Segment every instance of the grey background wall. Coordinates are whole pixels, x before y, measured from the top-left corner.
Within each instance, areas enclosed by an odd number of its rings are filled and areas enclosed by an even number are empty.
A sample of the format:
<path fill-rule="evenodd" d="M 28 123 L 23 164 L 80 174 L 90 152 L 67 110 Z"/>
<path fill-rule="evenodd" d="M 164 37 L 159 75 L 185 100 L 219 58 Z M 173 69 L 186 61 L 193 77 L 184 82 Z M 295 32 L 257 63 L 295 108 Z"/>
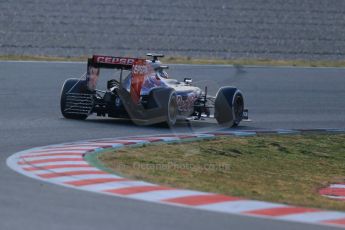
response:
<path fill-rule="evenodd" d="M 116 55 L 131 55 L 140 56 L 149 51 L 158 51 L 170 56 L 177 56 L 227 58 L 313 59 L 336 60 L 345 59 L 345 0 L 180 0 L 152 0 L 148 1 L 136 0 L 117 1 L 113 0 L 21 0 L 0 0 L 0 55 L 39 55 L 62 56 L 82 56 L 97 53 Z"/>

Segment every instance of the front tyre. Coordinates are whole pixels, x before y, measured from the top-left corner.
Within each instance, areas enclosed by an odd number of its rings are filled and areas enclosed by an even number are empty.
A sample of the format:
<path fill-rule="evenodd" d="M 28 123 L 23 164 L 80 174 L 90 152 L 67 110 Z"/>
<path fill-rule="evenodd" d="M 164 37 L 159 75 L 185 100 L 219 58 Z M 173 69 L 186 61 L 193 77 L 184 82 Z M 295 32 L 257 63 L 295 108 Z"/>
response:
<path fill-rule="evenodd" d="M 230 127 L 235 127 L 239 125 L 243 118 L 244 106 L 244 100 L 241 91 L 234 87 L 223 87 L 218 90 L 215 102 L 215 113 L 214 115 L 219 125 Z"/>

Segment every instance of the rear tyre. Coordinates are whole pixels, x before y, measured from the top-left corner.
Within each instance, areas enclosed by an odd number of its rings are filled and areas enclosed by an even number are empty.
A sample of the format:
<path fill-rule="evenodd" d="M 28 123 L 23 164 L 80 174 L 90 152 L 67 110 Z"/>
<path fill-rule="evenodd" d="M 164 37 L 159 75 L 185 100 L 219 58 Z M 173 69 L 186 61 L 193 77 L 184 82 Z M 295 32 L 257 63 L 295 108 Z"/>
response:
<path fill-rule="evenodd" d="M 170 96 L 169 94 L 169 99 L 166 111 L 166 117 L 167 115 L 166 124 L 170 127 L 171 127 L 175 125 L 177 120 L 178 108 L 177 103 L 177 99 L 175 91 L 171 91 Z"/>
<path fill-rule="evenodd" d="M 218 91 L 215 102 L 215 117 L 219 125 L 230 127 L 235 127 L 239 125 L 243 118 L 244 105 L 244 101 L 242 93 L 238 89 L 234 87 L 222 87 Z"/>
<path fill-rule="evenodd" d="M 72 93 L 79 94 L 83 93 L 87 90 L 86 81 L 80 81 L 77 79 L 67 79 L 64 83 L 62 87 L 60 101 L 60 106 L 61 112 L 64 117 L 68 119 L 84 120 L 89 116 L 85 114 L 74 113 L 70 113 L 70 107 L 68 103 L 67 97 L 67 93 Z"/>
<path fill-rule="evenodd" d="M 160 110 L 159 114 L 156 114 L 159 119 L 158 123 L 164 126 L 171 127 L 175 125 L 177 120 L 178 110 L 177 102 L 177 98 L 175 90 L 171 88 L 156 88 L 152 90 L 151 91 L 147 97 L 145 104 L 145 108 L 147 109 L 162 108 L 162 110 Z"/>

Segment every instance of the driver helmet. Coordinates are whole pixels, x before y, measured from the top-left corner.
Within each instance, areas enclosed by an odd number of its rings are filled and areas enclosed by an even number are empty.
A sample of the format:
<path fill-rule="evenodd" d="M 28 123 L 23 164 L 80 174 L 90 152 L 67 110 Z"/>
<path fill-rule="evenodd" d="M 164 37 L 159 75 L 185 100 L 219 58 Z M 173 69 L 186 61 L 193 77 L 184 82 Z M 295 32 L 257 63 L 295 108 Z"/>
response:
<path fill-rule="evenodd" d="M 162 70 L 157 71 L 157 74 L 159 77 L 167 79 L 168 77 L 168 73 L 165 71 L 161 69 Z"/>
<path fill-rule="evenodd" d="M 163 70 L 165 69 L 160 68 L 161 66 L 161 62 L 158 60 L 154 62 L 148 60 L 148 61 L 153 69 L 155 70 L 157 78 L 158 77 L 159 77 L 167 79 L 168 77 L 168 75 L 166 71 Z"/>

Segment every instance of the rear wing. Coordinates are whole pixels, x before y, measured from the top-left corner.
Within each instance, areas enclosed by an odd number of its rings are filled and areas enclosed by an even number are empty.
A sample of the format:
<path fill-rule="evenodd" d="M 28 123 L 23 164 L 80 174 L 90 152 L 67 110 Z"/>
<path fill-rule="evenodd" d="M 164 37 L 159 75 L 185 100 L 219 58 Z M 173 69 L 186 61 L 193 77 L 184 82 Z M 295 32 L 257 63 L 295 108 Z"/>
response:
<path fill-rule="evenodd" d="M 88 70 L 89 68 L 89 67 L 100 68 L 120 69 L 125 70 L 131 70 L 133 65 L 136 60 L 142 60 L 137 58 L 119 57 L 108 56 L 98 55 L 93 55 L 93 57 L 88 59 Z"/>
<path fill-rule="evenodd" d="M 89 90 L 93 91 L 97 89 L 96 88 L 101 68 L 115 69 L 119 69 L 121 70 L 120 77 L 120 85 L 122 85 L 122 74 L 123 70 L 127 70 L 132 71 L 133 67 L 135 71 L 135 73 L 139 71 L 137 70 L 143 71 L 143 70 L 139 68 L 145 68 L 142 66 L 146 64 L 146 59 L 133 58 L 123 57 L 119 57 L 99 55 L 93 55 L 92 58 L 88 58 L 87 69 L 86 79 L 87 85 Z"/>

